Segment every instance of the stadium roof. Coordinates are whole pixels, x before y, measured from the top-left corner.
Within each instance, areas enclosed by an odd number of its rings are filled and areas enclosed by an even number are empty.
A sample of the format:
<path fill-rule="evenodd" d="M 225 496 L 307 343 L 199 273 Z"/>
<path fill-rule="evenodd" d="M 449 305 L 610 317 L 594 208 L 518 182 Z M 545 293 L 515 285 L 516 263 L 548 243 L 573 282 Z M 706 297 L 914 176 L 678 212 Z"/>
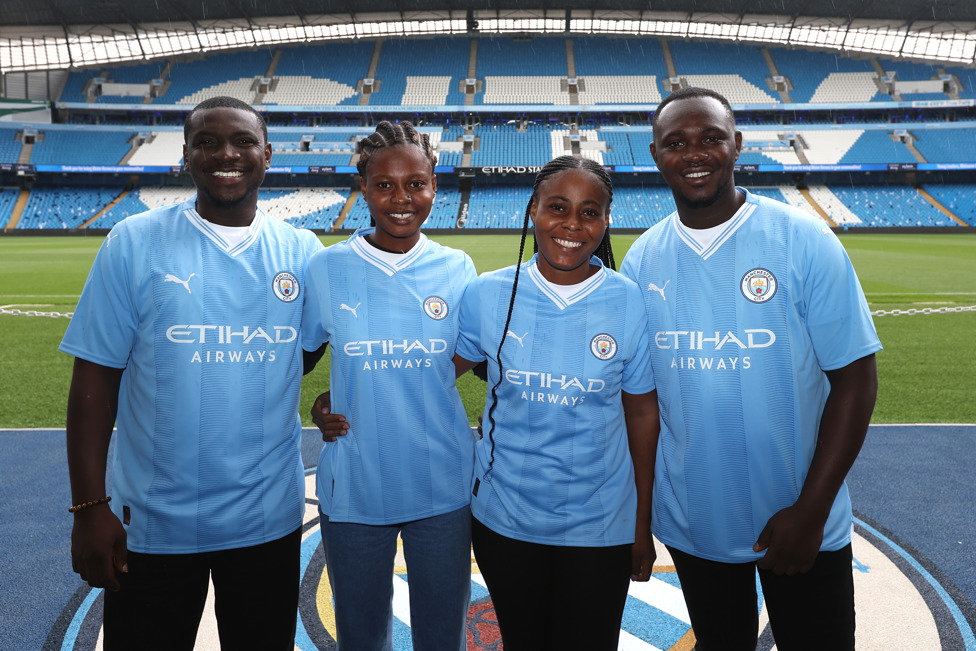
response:
<path fill-rule="evenodd" d="M 264 0 L 4 0 L 0 5 L 0 25 L 13 26 L 126 24 L 134 25 L 171 20 L 194 22 L 227 19 L 256 19 L 289 14 L 301 17 L 326 14 L 347 16 L 353 21 L 357 15 L 372 13 L 404 14 L 434 10 L 473 11 L 495 10 L 502 11 L 523 10 L 573 11 L 676 12 L 689 18 L 699 15 L 717 14 L 748 15 L 776 15 L 794 18 L 809 16 L 839 19 L 844 21 L 879 20 L 893 21 L 908 25 L 918 21 L 955 22 L 976 22 L 976 2 L 970 0 L 793 0 L 589 0 L 517 0 L 501 3 L 489 3 L 463 0 L 293 0 L 270 2 Z"/>
<path fill-rule="evenodd" d="M 0 72 L 77 68 L 244 48 L 256 48 L 334 40 L 445 36 L 592 35 L 734 41 L 893 57 L 943 64 L 968 65 L 976 64 L 976 0 L 641 0 L 509 0 L 505 3 L 477 3 L 469 0 L 153 0 L 1 0 L 0 5 Z"/>

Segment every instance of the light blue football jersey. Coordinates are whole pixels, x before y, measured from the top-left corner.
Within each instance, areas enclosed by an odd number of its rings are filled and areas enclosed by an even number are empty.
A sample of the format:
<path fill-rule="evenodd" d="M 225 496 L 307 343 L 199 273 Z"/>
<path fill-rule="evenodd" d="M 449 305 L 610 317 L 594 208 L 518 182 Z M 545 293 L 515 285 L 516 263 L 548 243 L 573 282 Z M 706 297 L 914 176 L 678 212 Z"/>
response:
<path fill-rule="evenodd" d="M 724 562 L 748 562 L 762 557 L 751 549 L 771 515 L 797 501 L 815 450 L 820 419 L 829 389 L 824 371 L 841 368 L 881 349 L 861 287 L 841 243 L 825 224 L 787 205 L 740 190 L 747 200 L 709 247 L 703 248 L 680 229 L 676 213 L 651 228 L 633 244 L 620 271 L 640 284 L 649 318 L 651 354 L 661 410 L 662 427 L 655 471 L 653 531 L 662 542 L 703 558 Z M 850 542 L 852 519 L 848 490 L 844 484 L 837 496 L 825 528 L 822 550 L 837 550 Z"/>
<path fill-rule="evenodd" d="M 393 256 L 375 249 L 363 238 L 375 230 L 369 227 L 315 255 L 310 262 L 304 321 L 305 346 L 313 350 L 327 340 L 331 348 L 330 390 L 333 413 L 344 415 L 350 427 L 346 435 L 322 447 L 316 481 L 320 507 L 332 521 L 379 525 L 399 523 L 447 513 L 467 506 L 473 462 L 473 435 L 456 386 L 453 360 L 458 332 L 458 306 L 467 284 L 476 277 L 475 267 L 466 253 L 436 244 L 423 235 L 409 252 Z"/>
<path fill-rule="evenodd" d="M 512 318 L 501 356 L 503 367 L 500 373 L 496 355 L 509 307 L 515 266 L 481 275 L 465 294 L 461 307 L 461 332 L 457 354 L 471 361 L 488 360 L 488 390 L 482 440 L 477 443 L 472 514 L 493 531 L 516 540 L 552 545 L 597 547 L 633 543 L 635 534 L 636 490 L 620 393 L 643 394 L 655 389 L 649 358 L 646 315 L 637 285 L 613 271 L 603 268 L 567 299 L 555 293 L 538 271 L 535 256 L 522 267 Z M 494 462 L 488 432 L 491 389 L 502 374 L 504 379 L 497 389 L 498 404 L 494 411 Z"/>
<path fill-rule="evenodd" d="M 59 350 L 108 367 L 125 368 L 120 389 L 111 506 L 125 524 L 129 549 L 145 553 L 195 553 L 256 545 L 280 538 L 301 525 L 305 508 L 298 408 L 302 372 L 301 319 L 307 261 L 322 246 L 312 232 L 297 230 L 258 211 L 247 239 L 231 247 L 195 210 L 193 200 L 135 215 L 117 224 L 103 242 Z"/>

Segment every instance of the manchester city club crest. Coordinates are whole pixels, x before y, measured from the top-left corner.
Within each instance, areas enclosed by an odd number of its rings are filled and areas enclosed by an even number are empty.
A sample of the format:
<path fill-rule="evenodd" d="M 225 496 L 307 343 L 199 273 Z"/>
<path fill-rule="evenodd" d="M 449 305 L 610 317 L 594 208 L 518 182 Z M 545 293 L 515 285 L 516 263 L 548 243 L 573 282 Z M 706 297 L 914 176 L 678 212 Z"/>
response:
<path fill-rule="evenodd" d="M 745 298 L 754 303 L 764 303 L 771 299 L 775 294 L 777 290 L 777 281 L 774 275 L 770 272 L 761 268 L 756 268 L 746 273 L 743 277 L 740 284 L 740 288 Z"/>
<path fill-rule="evenodd" d="M 591 341 L 590 347 L 593 354 L 600 360 L 608 360 L 612 358 L 617 351 L 617 344 L 613 337 L 608 334 L 602 333 L 595 336 Z"/>
<path fill-rule="evenodd" d="M 273 281 L 273 290 L 275 295 L 281 300 L 285 302 L 291 302 L 298 298 L 300 291 L 300 286 L 295 276 L 288 272 L 280 272 L 275 277 Z"/>
<path fill-rule="evenodd" d="M 437 296 L 431 296 L 426 299 L 424 303 L 424 312 L 430 317 L 436 320 L 442 320 L 448 315 L 448 306 L 445 300 Z"/>

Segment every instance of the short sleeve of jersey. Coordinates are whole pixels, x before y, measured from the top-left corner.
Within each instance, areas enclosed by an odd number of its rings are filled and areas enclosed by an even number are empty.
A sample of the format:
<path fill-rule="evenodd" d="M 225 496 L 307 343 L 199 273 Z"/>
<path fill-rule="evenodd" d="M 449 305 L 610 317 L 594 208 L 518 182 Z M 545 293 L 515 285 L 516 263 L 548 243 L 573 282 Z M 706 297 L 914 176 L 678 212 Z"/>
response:
<path fill-rule="evenodd" d="M 839 369 L 882 348 L 865 298 L 851 261 L 836 235 L 829 228 L 808 220 L 796 220 L 797 246 L 803 246 L 796 259 L 798 276 L 803 279 L 803 307 L 805 321 L 820 367 L 824 370 Z"/>
<path fill-rule="evenodd" d="M 303 348 L 308 351 L 314 351 L 321 347 L 328 339 L 326 317 L 330 314 L 327 272 L 327 262 L 328 249 L 319 249 L 308 261 L 308 268 L 306 276 L 306 286 L 307 292 L 303 305 L 302 330 L 302 340 Z"/>
<path fill-rule="evenodd" d="M 656 388 L 652 369 L 648 333 L 648 319 L 639 288 L 634 282 L 627 281 L 627 290 L 628 320 L 634 325 L 628 325 L 628 331 L 635 334 L 633 354 L 629 362 L 624 365 L 622 381 L 622 390 L 634 396 L 651 392 Z"/>
<path fill-rule="evenodd" d="M 486 285 L 484 274 L 468 284 L 462 298 L 459 311 L 459 332 L 456 353 L 466 360 L 477 362 L 483 361 L 486 357 L 482 342 L 482 312 L 485 302 L 482 295 Z"/>
<path fill-rule="evenodd" d="M 139 267 L 138 242 L 132 241 L 136 234 L 124 220 L 115 226 L 101 246 L 86 281 L 83 291 L 59 348 L 63 352 L 104 366 L 121 369 L 126 367 L 138 326 L 138 314 L 131 297 L 132 273 Z"/>

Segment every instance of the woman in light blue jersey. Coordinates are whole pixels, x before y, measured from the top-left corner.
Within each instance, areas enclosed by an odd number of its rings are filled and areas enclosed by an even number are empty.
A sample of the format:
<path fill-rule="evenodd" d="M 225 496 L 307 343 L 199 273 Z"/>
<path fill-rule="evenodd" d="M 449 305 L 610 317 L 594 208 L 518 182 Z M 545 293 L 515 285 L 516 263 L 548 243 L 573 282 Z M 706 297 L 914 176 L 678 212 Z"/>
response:
<path fill-rule="evenodd" d="M 357 231 L 352 237 L 321 252 L 310 260 L 303 323 L 304 346 L 314 350 L 327 340 L 332 346 L 330 381 L 331 414 L 323 410 L 324 397 L 313 408 L 313 420 L 321 427 L 325 441 L 316 476 L 323 542 L 334 599 L 338 650 L 392 650 L 394 623 L 393 595 L 397 586 L 410 593 L 409 618 L 414 650 L 447 651 L 466 648 L 465 625 L 471 586 L 470 521 L 469 499 L 473 459 L 473 437 L 456 385 L 452 358 L 458 333 L 458 308 L 465 286 L 476 277 L 473 263 L 465 253 L 437 245 L 420 232 L 436 198 L 435 156 L 427 136 L 419 134 L 410 123 L 382 123 L 360 145 L 361 190 L 375 226 Z M 410 582 L 393 576 L 398 535 L 401 539 Z"/>
<path fill-rule="evenodd" d="M 474 553 L 495 605 L 506 651 L 561 649 L 616 650 L 629 580 L 648 581 L 655 556 L 650 530 L 652 477 L 659 425 L 656 393 L 649 358 L 646 315 L 638 286 L 614 271 L 608 231 L 613 187 L 602 165 L 565 155 L 552 161 L 540 170 L 525 214 L 519 256 L 521 260 L 531 216 L 536 254 L 528 262 L 480 276 L 466 291 L 460 309 L 460 336 L 454 360 L 460 374 L 487 358 L 490 390 L 486 403 L 485 437 L 477 443 L 472 499 Z M 568 627 L 566 617 L 580 613 Z"/>

